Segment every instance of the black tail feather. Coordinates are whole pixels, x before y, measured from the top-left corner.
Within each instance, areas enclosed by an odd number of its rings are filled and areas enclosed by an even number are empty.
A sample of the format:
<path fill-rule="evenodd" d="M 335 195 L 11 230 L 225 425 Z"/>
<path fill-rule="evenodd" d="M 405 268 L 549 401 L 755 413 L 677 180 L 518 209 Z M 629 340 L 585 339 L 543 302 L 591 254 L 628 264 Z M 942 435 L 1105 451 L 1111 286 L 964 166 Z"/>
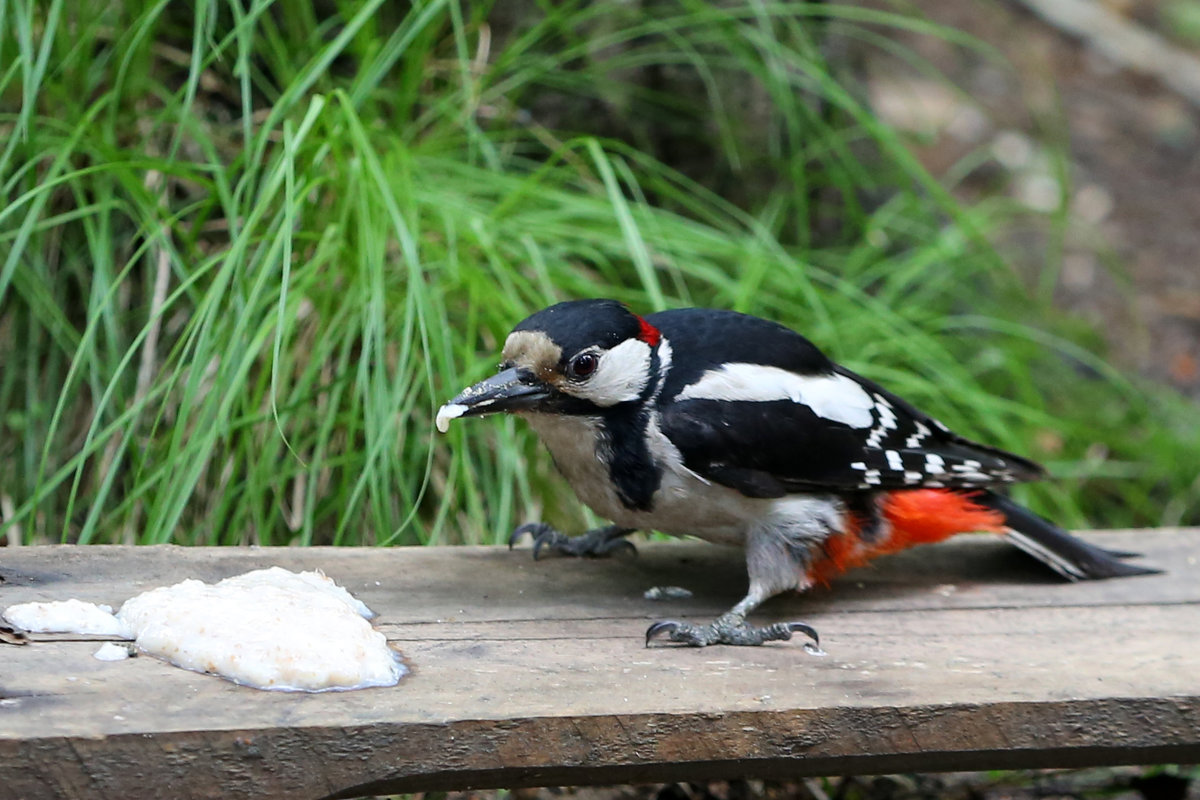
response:
<path fill-rule="evenodd" d="M 1061 528 L 1004 496 L 988 491 L 971 496 L 974 502 L 1003 513 L 1009 528 L 1008 540 L 1071 581 L 1153 574 L 1159 574 L 1161 570 L 1125 563 L 1121 559 L 1137 557 L 1135 553 L 1108 550 L 1090 544 L 1071 535 Z"/>
<path fill-rule="evenodd" d="M 1123 560 L 1141 557 L 1141 554 L 1136 552 L 1104 548 L 1100 548 L 1108 555 L 1114 558 Z"/>

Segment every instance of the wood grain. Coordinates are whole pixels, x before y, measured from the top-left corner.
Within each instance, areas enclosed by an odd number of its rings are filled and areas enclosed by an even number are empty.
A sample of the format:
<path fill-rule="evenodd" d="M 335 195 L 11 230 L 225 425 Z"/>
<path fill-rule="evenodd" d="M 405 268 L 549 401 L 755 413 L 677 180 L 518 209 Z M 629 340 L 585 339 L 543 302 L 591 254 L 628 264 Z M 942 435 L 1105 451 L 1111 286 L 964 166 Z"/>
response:
<path fill-rule="evenodd" d="M 775 599 L 762 608 L 761 619 L 803 619 L 820 629 L 827 657 L 810 656 L 796 641 L 757 648 L 644 648 L 641 634 L 654 618 L 709 618 L 739 599 L 746 583 L 740 552 L 700 543 L 644 543 L 636 560 L 532 562 L 527 550 L 492 548 L 322 549 L 53 547 L 0 550 L 0 605 L 71 597 L 116 605 L 139 591 L 193 577 L 211 581 L 267 565 L 323 570 L 366 602 L 414 672 L 396 688 L 310 695 L 260 692 L 143 657 L 116 663 L 95 661 L 96 637 L 32 636 L 28 646 L 0 645 L 0 798 L 134 798 L 181 797 L 341 797 L 434 789 L 753 777 L 1200 761 L 1200 530 L 1093 533 L 1103 546 L 1141 551 L 1164 575 L 1077 584 L 1061 583 L 1001 541 L 968 537 L 894 556 L 809 595 Z M 690 599 L 656 603 L 642 598 L 647 587 L 681 585 L 696 593 Z"/>

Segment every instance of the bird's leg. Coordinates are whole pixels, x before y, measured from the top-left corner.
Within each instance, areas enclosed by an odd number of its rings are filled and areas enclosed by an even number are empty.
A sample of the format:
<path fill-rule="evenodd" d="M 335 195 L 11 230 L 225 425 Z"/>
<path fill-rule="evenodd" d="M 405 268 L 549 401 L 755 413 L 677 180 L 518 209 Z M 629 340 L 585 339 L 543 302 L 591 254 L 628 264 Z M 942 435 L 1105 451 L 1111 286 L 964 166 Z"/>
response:
<path fill-rule="evenodd" d="M 803 633 L 819 645 L 819 636 L 812 626 L 802 622 L 781 622 L 759 627 L 751 625 L 746 620 L 747 615 L 768 598 L 787 590 L 807 588 L 810 584 L 807 572 L 811 549 L 829 536 L 828 519 L 824 514 L 816 514 L 789 525 L 766 524 L 749 532 L 746 543 L 747 563 L 750 584 L 748 594 L 729 611 L 707 625 L 668 620 L 656 622 L 646 631 L 646 644 L 663 635 L 669 641 L 697 647 L 719 644 L 756 646 L 771 641 L 790 640 L 795 632 Z"/>
<path fill-rule="evenodd" d="M 527 523 L 517 528 L 509 537 L 509 548 L 526 533 L 533 535 L 533 556 L 536 561 L 544 548 L 563 555 L 578 557 L 608 557 L 620 552 L 636 555 L 636 547 L 624 538 L 635 530 L 614 525 L 592 529 L 583 534 L 573 537 L 565 535 L 546 523 Z"/>
<path fill-rule="evenodd" d="M 717 644 L 752 646 L 760 645 L 770 641 L 790 640 L 795 632 L 799 632 L 811 638 L 815 644 L 819 644 L 819 637 L 814 627 L 802 622 L 779 622 L 760 627 L 749 625 L 745 616 L 765 598 L 757 598 L 752 587 L 751 593 L 732 609 L 706 625 L 667 620 L 655 622 L 646 632 L 646 644 L 664 633 L 669 641 L 699 647 Z"/>
<path fill-rule="evenodd" d="M 656 622 L 646 632 L 646 644 L 661 634 L 666 634 L 669 641 L 700 647 L 717 644 L 756 646 L 769 641 L 790 640 L 795 632 L 800 632 L 811 638 L 815 644 L 819 644 L 819 637 L 814 627 L 802 622 L 781 622 L 759 627 L 750 625 L 742 615 L 731 609 L 706 626 L 668 620 Z"/>

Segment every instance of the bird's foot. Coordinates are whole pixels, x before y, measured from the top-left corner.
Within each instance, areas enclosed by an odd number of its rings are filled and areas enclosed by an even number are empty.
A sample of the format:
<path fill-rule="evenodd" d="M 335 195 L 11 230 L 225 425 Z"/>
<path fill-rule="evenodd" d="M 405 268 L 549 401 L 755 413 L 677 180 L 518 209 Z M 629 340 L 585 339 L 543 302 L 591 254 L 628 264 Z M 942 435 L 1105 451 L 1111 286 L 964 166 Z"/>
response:
<path fill-rule="evenodd" d="M 664 634 L 667 640 L 695 647 L 702 647 L 714 644 L 757 646 L 769 641 L 790 640 L 795 632 L 800 632 L 812 639 L 815 646 L 820 644 L 816 630 L 804 622 L 781 622 L 759 627 L 749 625 L 742 614 L 729 612 L 707 625 L 703 625 L 667 620 L 654 623 L 646 632 L 646 644 Z M 806 649 L 812 646 L 806 644 Z"/>
<path fill-rule="evenodd" d="M 533 538 L 533 556 L 536 561 L 544 548 L 563 555 L 577 557 L 608 557 L 621 553 L 632 555 L 637 555 L 636 547 L 624 538 L 632 529 L 610 526 L 592 529 L 583 534 L 573 537 L 565 535 L 546 523 L 528 523 L 519 527 L 510 535 L 508 543 L 511 550 L 516 541 L 526 534 L 531 534 Z"/>

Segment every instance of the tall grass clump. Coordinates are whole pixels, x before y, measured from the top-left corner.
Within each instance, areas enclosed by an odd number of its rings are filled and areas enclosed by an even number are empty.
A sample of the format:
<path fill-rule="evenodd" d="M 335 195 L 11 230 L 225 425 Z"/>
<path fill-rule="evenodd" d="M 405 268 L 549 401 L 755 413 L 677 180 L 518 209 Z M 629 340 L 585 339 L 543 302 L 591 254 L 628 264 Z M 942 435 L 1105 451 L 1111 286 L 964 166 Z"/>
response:
<path fill-rule="evenodd" d="M 1026 491 L 1039 507 L 1071 524 L 1127 525 L 1200 520 L 1200 489 L 1183 467 L 1198 441 L 1182 401 L 1136 386 L 1106 365 L 1096 336 L 1029 297 L 988 244 L 989 231 L 1016 212 L 1000 200 L 965 207 L 924 171 L 822 55 L 829 34 L 883 44 L 891 26 L 959 39 L 909 16 L 829 4 L 678 1 L 637 4 L 230 0 L 77 4 L 54 0 L 0 0 L 0 537 L 10 542 L 385 543 L 492 541 L 532 515 L 582 525 L 582 514 L 526 432 L 508 418 L 461 426 L 436 442 L 431 422 L 438 403 L 488 371 L 505 331 L 534 309 L 563 298 L 612 295 L 642 310 L 697 303 L 756 312 L 794 325 L 852 367 L 885 382 L 965 433 L 1047 460 L 1065 480 Z"/>

